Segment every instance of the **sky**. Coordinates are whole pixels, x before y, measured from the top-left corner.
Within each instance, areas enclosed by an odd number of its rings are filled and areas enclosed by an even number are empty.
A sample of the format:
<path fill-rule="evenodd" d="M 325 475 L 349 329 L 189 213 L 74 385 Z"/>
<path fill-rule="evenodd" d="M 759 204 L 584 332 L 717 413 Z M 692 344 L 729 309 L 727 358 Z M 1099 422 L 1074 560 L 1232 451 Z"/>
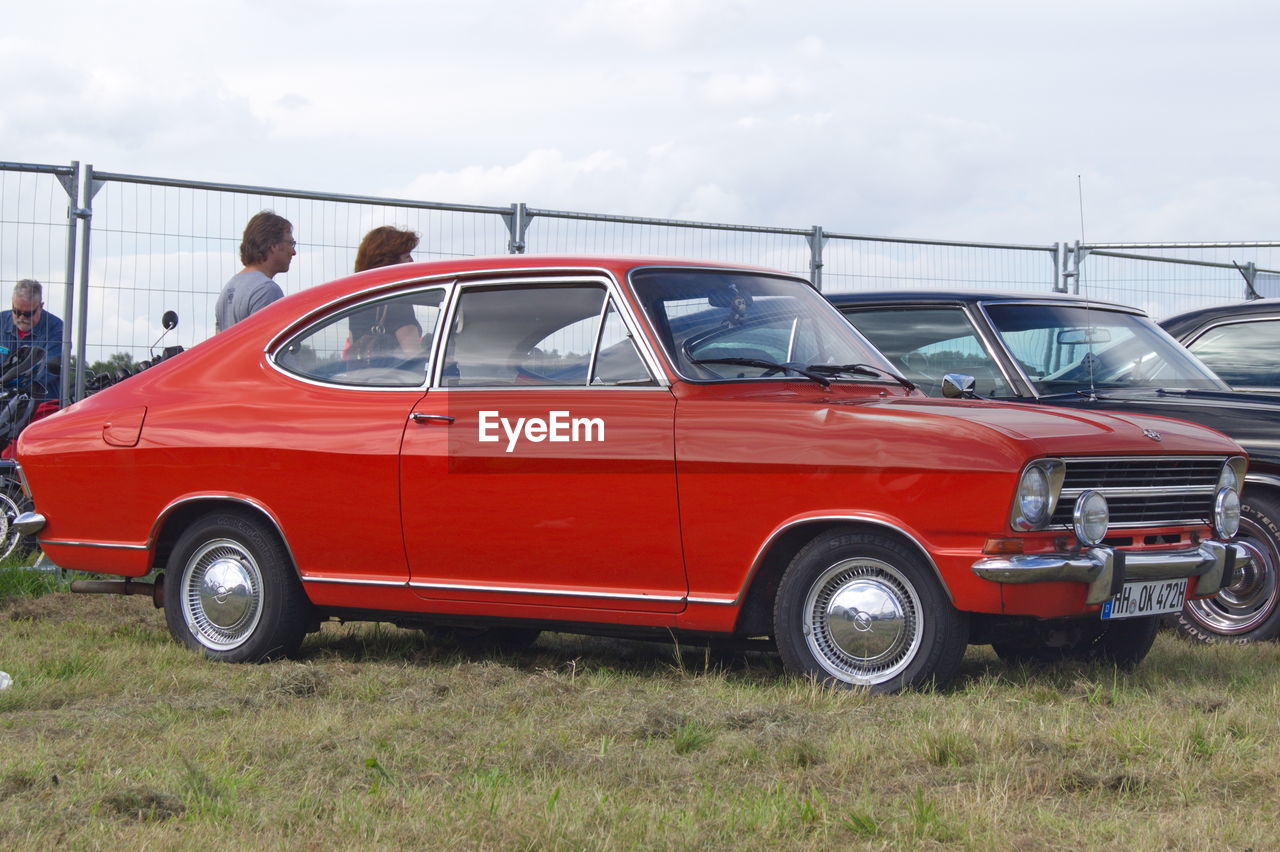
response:
<path fill-rule="evenodd" d="M 1001 242 L 1266 241 L 1280 239 L 1279 115 L 1275 108 L 1280 4 L 1255 0 L 1043 3 L 1031 2 L 750 2 L 746 0 L 458 0 L 74 2 L 4 2 L 0 50 L 0 161 L 64 165 L 76 160 L 112 172 L 466 204 L 506 205 L 799 228 L 821 225 L 829 232 Z"/>

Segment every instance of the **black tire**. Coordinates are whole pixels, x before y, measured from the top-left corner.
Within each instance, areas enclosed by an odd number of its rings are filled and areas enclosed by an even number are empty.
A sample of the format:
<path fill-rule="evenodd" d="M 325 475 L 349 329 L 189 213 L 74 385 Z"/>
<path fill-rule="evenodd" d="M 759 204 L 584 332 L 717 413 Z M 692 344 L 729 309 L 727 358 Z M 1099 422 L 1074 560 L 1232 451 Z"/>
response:
<path fill-rule="evenodd" d="M 993 649 L 1000 658 L 1009 665 L 1048 665 L 1072 662 L 1109 664 L 1124 669 L 1136 667 L 1148 654 L 1161 627 L 1161 616 L 1150 616 L 1109 622 L 1085 620 L 1045 625 L 1040 636 L 1033 632 L 1024 640 L 992 643 Z"/>
<path fill-rule="evenodd" d="M 33 510 L 32 501 L 23 491 L 19 482 L 8 477 L 0 477 L 0 524 L 4 525 L 0 538 L 0 560 L 12 558 L 24 561 L 39 548 L 34 536 L 22 536 L 12 526 L 18 515 Z"/>
<path fill-rule="evenodd" d="M 295 653 L 314 618 L 313 613 L 287 552 L 273 530 L 255 518 L 232 511 L 221 511 L 200 518 L 180 536 L 168 560 L 164 585 L 165 613 L 170 633 L 180 642 L 210 658 L 228 662 L 260 662 Z"/>
<path fill-rule="evenodd" d="M 933 570 L 917 552 L 888 536 L 833 529 L 819 535 L 798 552 L 782 576 L 774 606 L 774 631 L 778 649 L 786 671 L 837 686 L 864 686 L 874 693 L 890 693 L 921 686 L 945 687 L 957 676 L 968 641 L 968 615 L 954 609 Z"/>
<path fill-rule="evenodd" d="M 1181 637 L 1206 644 L 1219 643 L 1245 644 L 1273 639 L 1280 634 L 1280 503 L 1268 492 L 1246 491 L 1242 496 L 1240 532 L 1235 540 L 1252 553 L 1253 561 L 1249 568 L 1236 571 L 1230 583 L 1211 598 L 1190 601 L 1174 619 L 1174 627 Z"/>

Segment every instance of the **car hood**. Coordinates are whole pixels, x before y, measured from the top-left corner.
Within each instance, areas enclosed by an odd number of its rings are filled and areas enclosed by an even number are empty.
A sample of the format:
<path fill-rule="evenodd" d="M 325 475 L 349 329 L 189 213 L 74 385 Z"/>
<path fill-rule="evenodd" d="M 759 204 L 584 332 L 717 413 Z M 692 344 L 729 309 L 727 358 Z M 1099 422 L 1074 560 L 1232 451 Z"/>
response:
<path fill-rule="evenodd" d="M 1251 455 L 1251 469 L 1272 468 L 1280 470 L 1280 399 L 1269 395 L 1226 391 L 1194 390 L 1162 390 L 1154 388 L 1100 390 L 1095 398 L 1078 395 L 1054 396 L 1040 400 L 1043 404 L 1087 411 L 1091 413 L 1112 412 L 1132 417 L 1159 416 L 1191 421 L 1221 431 L 1235 440 Z"/>
<path fill-rule="evenodd" d="M 1191 422 L 1133 412 L 1085 411 L 1059 409 L 1039 405 L 983 400 L 949 400 L 912 396 L 887 398 L 870 406 L 919 421 L 932 421 L 958 437 L 963 435 L 981 440 L 980 432 L 992 433 L 1030 447 L 1042 454 L 1062 454 L 1237 453 L 1242 448 L 1221 432 Z"/>

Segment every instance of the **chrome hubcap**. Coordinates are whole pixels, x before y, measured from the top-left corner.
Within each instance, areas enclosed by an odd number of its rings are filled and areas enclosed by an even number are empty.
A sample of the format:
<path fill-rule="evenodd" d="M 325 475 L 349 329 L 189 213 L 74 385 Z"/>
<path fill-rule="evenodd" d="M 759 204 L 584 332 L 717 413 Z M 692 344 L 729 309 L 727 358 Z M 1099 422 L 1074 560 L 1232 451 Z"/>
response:
<path fill-rule="evenodd" d="M 184 618 L 189 629 L 201 644 L 213 650 L 228 650 L 239 646 L 252 634 L 260 619 L 262 611 L 262 582 L 260 570 L 251 555 L 237 542 L 227 539 L 218 539 L 205 544 L 193 554 L 184 573 L 181 598 Z"/>
<path fill-rule="evenodd" d="M 1262 533 L 1242 518 L 1241 535 L 1236 541 L 1252 554 L 1252 563 L 1248 568 L 1237 571 L 1230 585 L 1221 589 L 1213 598 L 1191 601 L 1186 604 L 1187 614 L 1213 632 L 1228 635 L 1243 634 L 1255 629 L 1271 615 L 1277 605 L 1277 559 L 1273 549 L 1262 537 Z"/>
<path fill-rule="evenodd" d="M 835 677 L 854 684 L 877 684 L 895 677 L 914 659 L 922 640 L 921 605 L 916 591 L 895 567 L 879 560 L 862 558 L 841 561 L 827 569 L 813 585 L 806 599 L 803 626 L 808 646 L 825 670 Z"/>

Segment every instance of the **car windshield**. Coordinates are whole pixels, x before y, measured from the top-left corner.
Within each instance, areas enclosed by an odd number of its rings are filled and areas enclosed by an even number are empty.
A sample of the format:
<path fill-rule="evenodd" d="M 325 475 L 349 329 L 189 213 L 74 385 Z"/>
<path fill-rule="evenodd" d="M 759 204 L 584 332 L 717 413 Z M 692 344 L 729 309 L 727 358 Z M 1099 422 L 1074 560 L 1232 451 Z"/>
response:
<path fill-rule="evenodd" d="M 1145 316 L 1084 305 L 1071 306 L 1030 303 L 987 304 L 984 309 L 1011 354 L 1020 363 L 1041 396 L 1091 390 L 1112 390 L 1143 388 L 1226 390 L 1226 384 Z"/>
<path fill-rule="evenodd" d="M 652 268 L 634 271 L 630 281 L 667 354 L 683 377 L 697 381 L 770 378 L 794 380 L 799 377 L 821 381 L 893 382 L 893 366 L 806 283 L 793 279 L 732 271 Z"/>

